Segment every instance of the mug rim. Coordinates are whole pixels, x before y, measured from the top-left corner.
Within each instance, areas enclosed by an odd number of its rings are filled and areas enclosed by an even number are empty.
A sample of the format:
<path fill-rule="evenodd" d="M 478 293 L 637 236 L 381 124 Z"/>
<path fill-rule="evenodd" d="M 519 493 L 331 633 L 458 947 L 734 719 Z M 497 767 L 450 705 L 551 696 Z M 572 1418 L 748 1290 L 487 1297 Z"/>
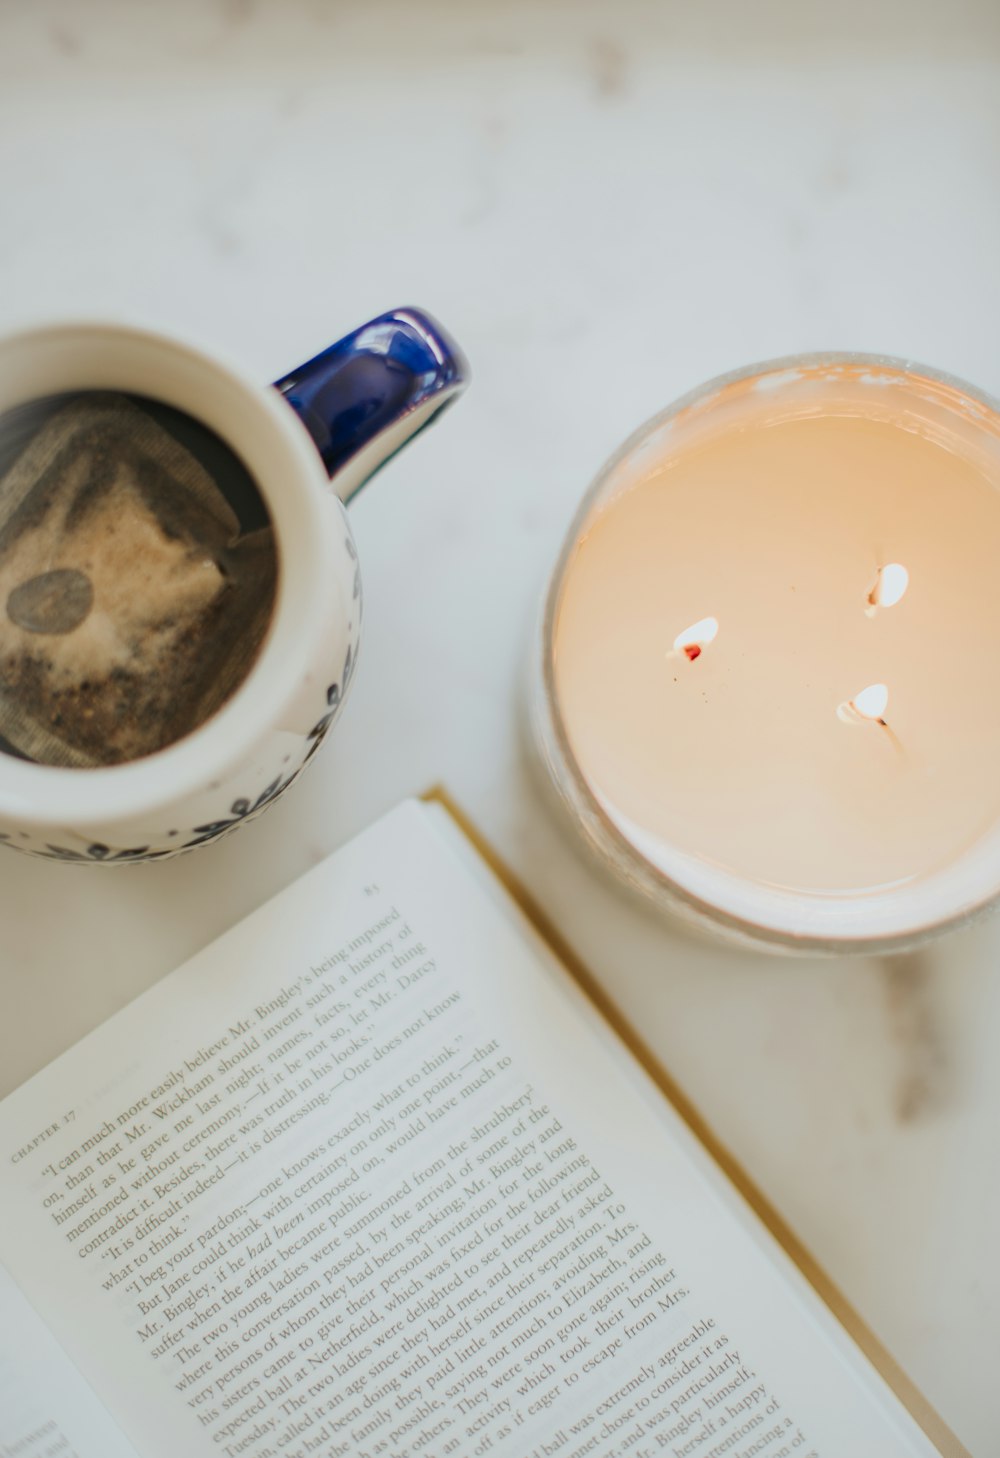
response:
<path fill-rule="evenodd" d="M 854 926 L 841 934 L 830 911 L 874 907 L 942 879 L 947 868 L 939 868 L 900 887 L 831 895 L 809 890 L 778 890 L 733 871 L 721 871 L 719 880 L 761 891 L 769 915 L 754 917 L 716 900 L 667 872 L 642 853 L 607 811 L 589 783 L 572 746 L 557 690 L 555 668 L 555 635 L 563 588 L 581 533 L 616 470 L 657 431 L 691 406 L 705 405 L 730 386 L 759 377 L 827 368 L 856 367 L 892 372 L 909 382 L 921 378 L 956 392 L 1000 422 L 1000 400 L 960 377 L 910 359 L 884 354 L 850 351 L 817 351 L 765 359 L 719 374 L 687 391 L 634 429 L 600 466 L 575 510 L 548 579 L 539 626 L 541 709 L 559 761 L 558 768 L 546 752 L 546 768 L 577 829 L 605 863 L 610 858 L 581 816 L 579 806 L 616 854 L 613 872 L 665 908 L 679 903 L 697 922 L 749 941 L 804 953 L 861 954 L 907 950 L 946 930 L 963 925 L 1000 896 L 1000 858 L 994 850 L 992 875 L 973 894 L 954 898 L 951 909 L 885 925 Z M 559 769 L 570 779 L 571 793 L 558 783 Z M 772 914 L 779 905 L 786 914 Z"/>
<path fill-rule="evenodd" d="M 267 508 L 275 536 L 278 564 L 275 600 L 265 637 L 243 681 L 211 716 L 187 734 L 151 754 L 119 764 L 82 768 L 37 764 L 0 751 L 0 817 L 40 829 L 100 827 L 155 812 L 191 795 L 215 788 L 250 751 L 308 676 L 312 642 L 322 626 L 311 619 L 308 584 L 325 570 L 334 571 L 330 523 L 321 519 L 320 502 L 333 492 L 316 447 L 296 413 L 270 385 L 261 385 L 232 361 L 165 330 L 110 320 L 79 318 L 23 327 L 0 337 L 0 412 L 45 394 L 47 389 L 7 390 L 4 371 L 31 350 L 62 354 L 84 342 L 98 349 L 103 364 L 47 391 L 111 389 L 146 395 L 185 411 L 219 435 L 246 466 Z M 146 389 L 115 376 L 128 357 L 144 350 L 148 362 L 159 358 L 194 390 L 207 385 L 205 407 L 175 398 L 174 388 Z M 254 427 L 237 433 L 211 418 L 227 411 L 234 417 L 243 412 Z"/>

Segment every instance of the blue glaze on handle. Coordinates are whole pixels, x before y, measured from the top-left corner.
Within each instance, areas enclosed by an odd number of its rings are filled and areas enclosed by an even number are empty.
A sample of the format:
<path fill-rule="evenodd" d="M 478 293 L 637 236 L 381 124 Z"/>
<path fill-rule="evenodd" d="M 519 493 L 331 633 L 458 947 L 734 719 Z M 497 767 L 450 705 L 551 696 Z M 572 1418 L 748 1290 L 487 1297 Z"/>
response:
<path fill-rule="evenodd" d="M 460 349 L 439 324 L 423 310 L 404 307 L 373 319 L 276 382 L 276 387 L 298 414 L 315 442 L 341 499 L 348 501 L 381 465 L 460 393 L 469 381 L 468 365 Z"/>

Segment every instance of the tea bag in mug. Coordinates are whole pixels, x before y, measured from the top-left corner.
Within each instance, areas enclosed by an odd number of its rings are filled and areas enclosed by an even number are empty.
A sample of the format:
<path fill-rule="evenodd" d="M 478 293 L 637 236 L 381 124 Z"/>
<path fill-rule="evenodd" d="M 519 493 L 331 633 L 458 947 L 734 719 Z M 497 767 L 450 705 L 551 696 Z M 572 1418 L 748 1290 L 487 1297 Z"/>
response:
<path fill-rule="evenodd" d="M 264 637 L 273 607 L 277 569 L 273 532 L 262 511 L 245 531 L 231 501 L 223 471 L 217 475 L 154 416 L 163 409 L 119 394 L 86 391 L 66 404 L 24 408 L 15 426 L 30 437 L 0 481 L 0 746 L 9 753 L 51 765 L 82 767 L 120 763 L 150 754 L 191 731 L 218 709 L 247 675 Z M 203 432 L 238 468 L 240 463 L 210 432 Z"/>

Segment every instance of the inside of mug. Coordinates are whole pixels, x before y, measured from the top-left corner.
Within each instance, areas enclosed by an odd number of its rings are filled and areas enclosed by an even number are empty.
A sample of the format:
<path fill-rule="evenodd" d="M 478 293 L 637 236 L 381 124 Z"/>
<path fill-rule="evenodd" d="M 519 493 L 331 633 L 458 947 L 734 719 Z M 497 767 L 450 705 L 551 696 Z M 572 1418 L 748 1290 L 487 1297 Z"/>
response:
<path fill-rule="evenodd" d="M 277 587 L 277 557 L 271 517 L 249 469 L 231 446 L 195 416 L 134 392 L 85 389 L 49 395 L 0 412 L 0 751 L 37 763 L 85 769 L 143 758 L 182 738 L 215 713 L 251 671 L 270 623 Z"/>

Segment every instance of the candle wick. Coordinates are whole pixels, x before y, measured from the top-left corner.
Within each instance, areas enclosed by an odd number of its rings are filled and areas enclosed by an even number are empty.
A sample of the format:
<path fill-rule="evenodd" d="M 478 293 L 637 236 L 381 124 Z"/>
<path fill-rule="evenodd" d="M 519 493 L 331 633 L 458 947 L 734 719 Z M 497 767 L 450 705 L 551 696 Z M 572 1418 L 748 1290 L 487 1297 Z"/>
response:
<path fill-rule="evenodd" d="M 837 708 L 837 715 L 844 723 L 857 726 L 869 725 L 879 727 L 888 735 L 897 751 L 902 753 L 902 746 L 897 735 L 889 723 L 886 714 L 889 698 L 889 690 L 885 684 L 877 683 L 866 687 L 851 699 L 843 702 Z"/>
<path fill-rule="evenodd" d="M 676 654 L 682 654 L 692 663 L 700 657 L 704 649 L 714 641 L 719 631 L 718 620 L 713 617 L 707 617 L 693 624 L 675 637 L 671 649 L 666 656 L 669 658 Z"/>
<path fill-rule="evenodd" d="M 876 577 L 867 597 L 866 615 L 872 618 L 880 608 L 888 608 L 896 605 L 906 593 L 909 585 L 909 573 L 901 563 L 891 562 L 878 568 Z"/>
<path fill-rule="evenodd" d="M 905 758 L 906 752 L 902 743 L 899 737 L 885 719 L 879 721 L 890 741 L 896 754 Z"/>

